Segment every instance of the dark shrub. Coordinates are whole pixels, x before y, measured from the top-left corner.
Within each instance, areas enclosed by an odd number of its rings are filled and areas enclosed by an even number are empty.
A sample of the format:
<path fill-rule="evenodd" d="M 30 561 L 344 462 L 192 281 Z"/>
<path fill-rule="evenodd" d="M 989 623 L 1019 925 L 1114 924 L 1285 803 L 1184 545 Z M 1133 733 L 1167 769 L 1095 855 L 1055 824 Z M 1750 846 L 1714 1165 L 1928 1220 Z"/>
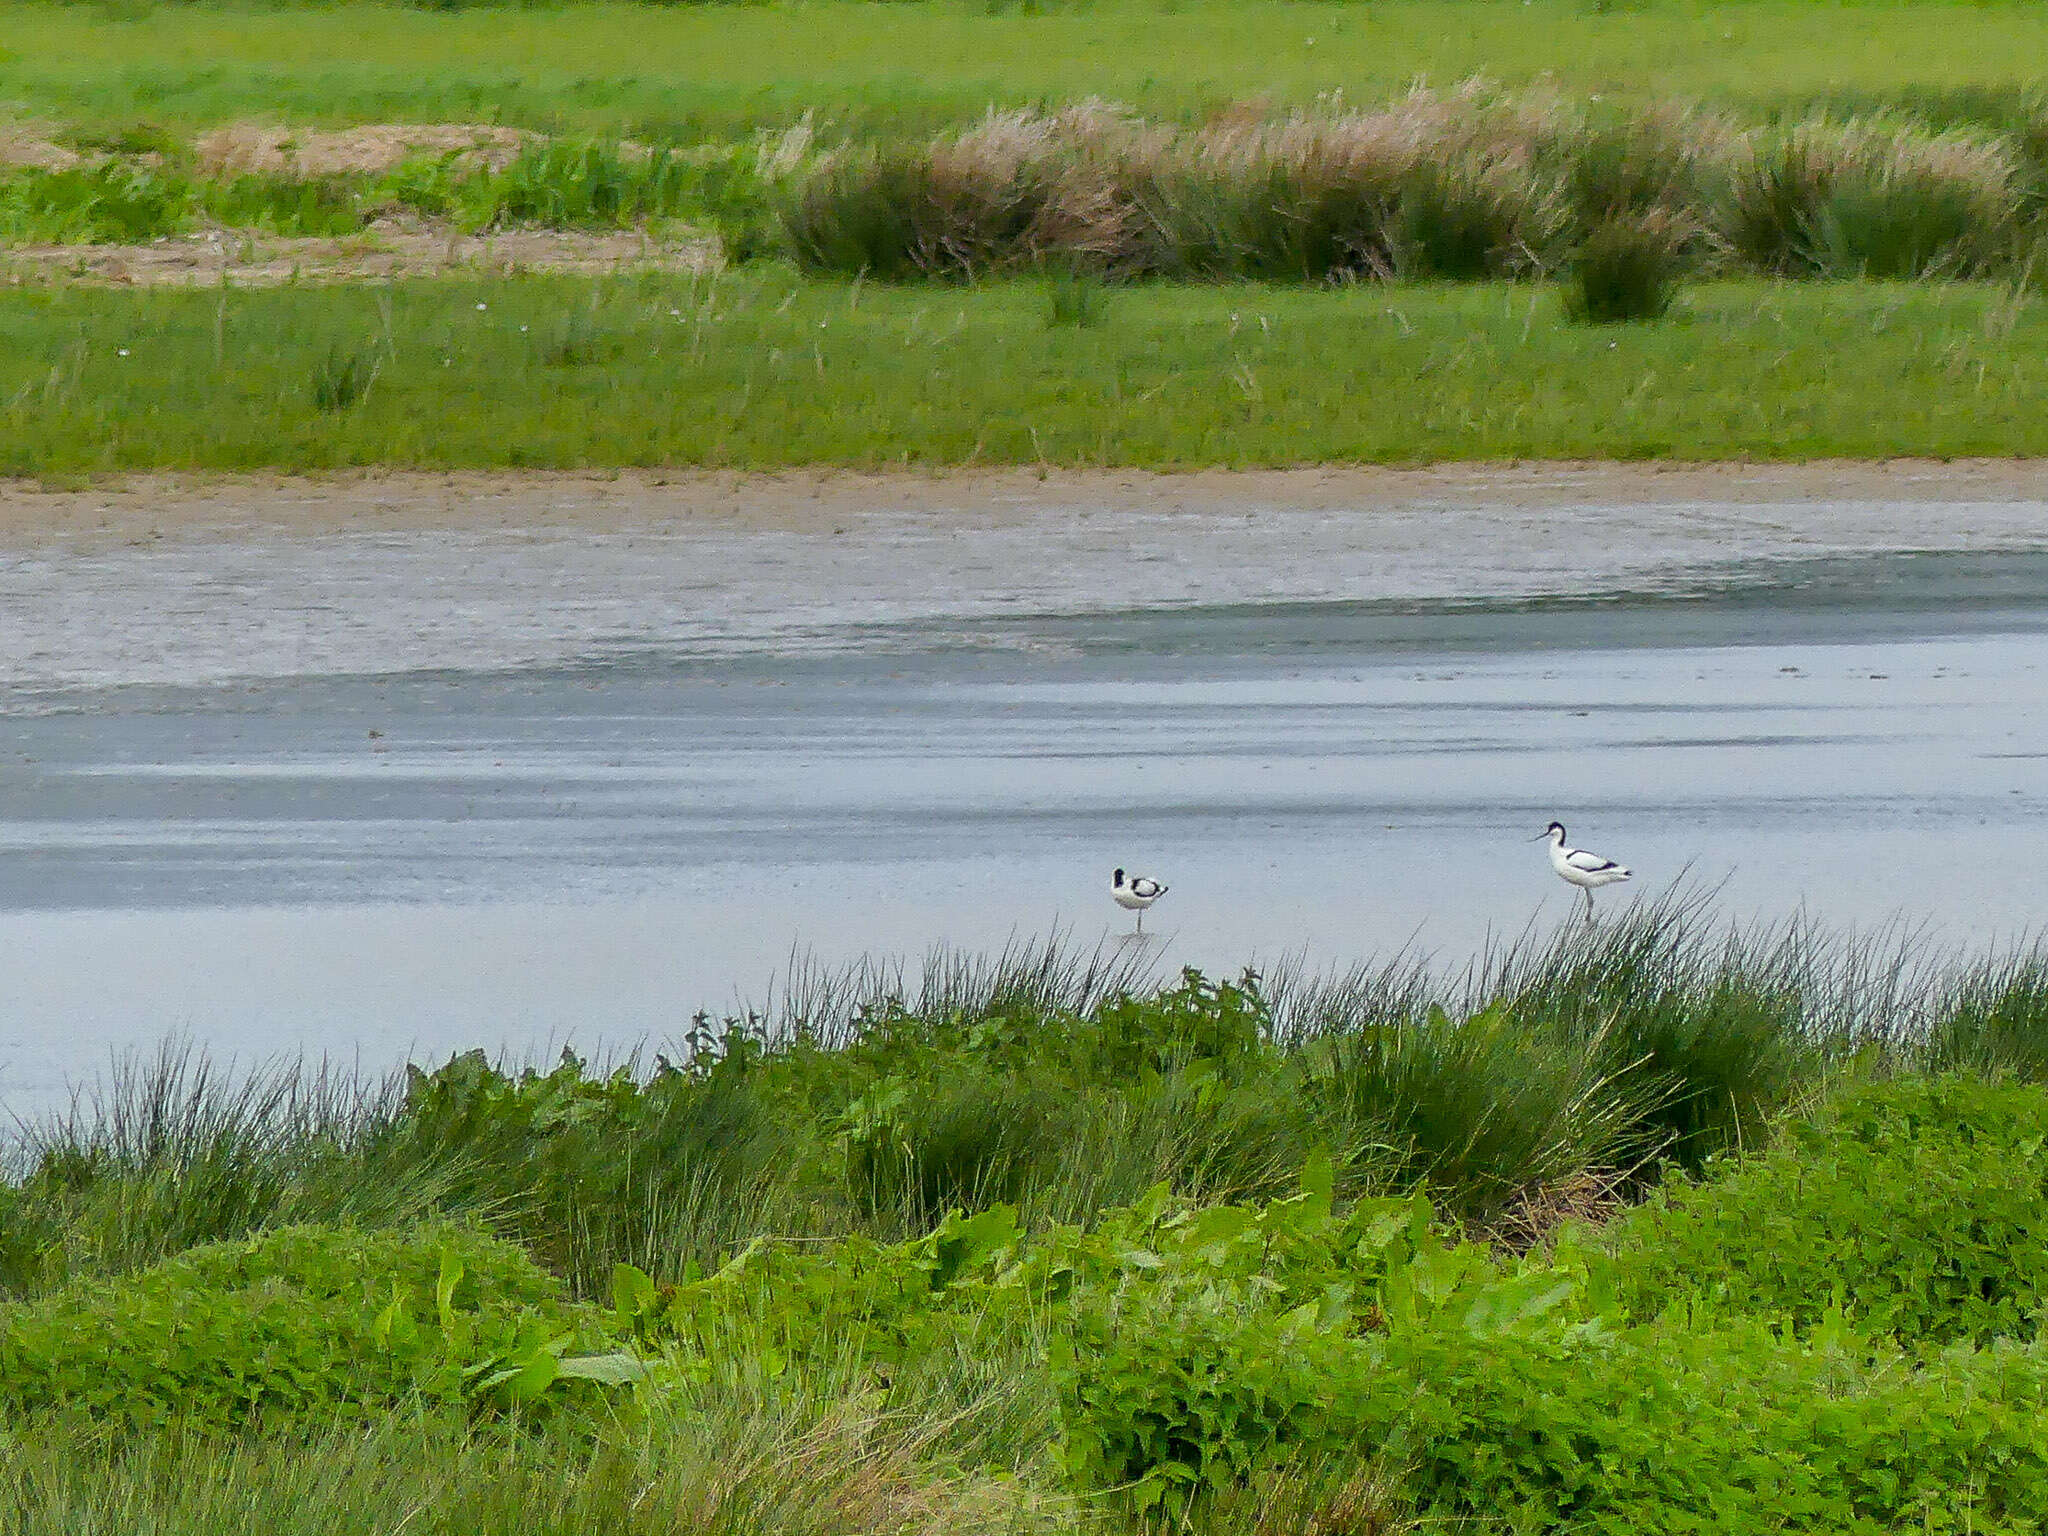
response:
<path fill-rule="evenodd" d="M 1673 303 L 1684 266 L 1682 232 L 1668 215 L 1654 212 L 1634 215 L 1620 214 L 1609 217 L 1594 227 L 1571 257 L 1565 292 L 1567 312 L 1578 322 L 1599 324 L 1660 319 Z"/>
<path fill-rule="evenodd" d="M 1394 265 L 1402 276 L 1472 279 L 1505 273 L 1540 262 L 1550 241 L 1554 199 L 1547 188 L 1525 171 L 1504 167 L 1489 169 L 1460 158 L 1419 163 L 1403 180 L 1389 230 L 1389 244 Z"/>

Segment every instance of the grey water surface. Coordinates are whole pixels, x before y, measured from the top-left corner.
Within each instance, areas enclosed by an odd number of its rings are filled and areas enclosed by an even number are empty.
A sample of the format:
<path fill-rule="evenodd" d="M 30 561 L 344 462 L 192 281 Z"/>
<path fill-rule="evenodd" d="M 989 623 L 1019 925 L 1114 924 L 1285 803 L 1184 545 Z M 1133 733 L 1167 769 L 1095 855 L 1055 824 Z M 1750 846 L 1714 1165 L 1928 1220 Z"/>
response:
<path fill-rule="evenodd" d="M 1332 967 L 1406 946 L 1456 963 L 1493 937 L 1572 915 L 1533 837 L 1551 819 L 1638 872 L 1606 905 L 1685 876 L 1734 921 L 1807 911 L 1845 927 L 1904 920 L 1974 945 L 2022 935 L 2048 914 L 2048 544 L 2042 510 L 2005 507 L 1981 520 L 1949 508 L 1944 547 L 1913 547 L 1917 514 L 1818 540 L 1796 509 L 1699 509 L 1652 539 L 1617 537 L 1628 508 L 1500 521 L 1491 535 L 1389 547 L 1383 523 L 1256 509 L 1230 520 L 1060 515 L 969 531 L 882 519 L 841 541 L 780 534 L 264 537 L 0 552 L 0 1108 L 39 1115 L 119 1053 L 176 1034 L 238 1060 L 302 1050 L 375 1069 L 477 1045 L 519 1056 L 672 1042 L 695 1011 L 761 998 L 791 959 L 988 948 L 1062 928 L 1085 947 L 1128 931 L 1106 888 L 1115 864 L 1171 883 L 1147 924 L 1148 960 L 1226 970 L 1283 956 Z"/>

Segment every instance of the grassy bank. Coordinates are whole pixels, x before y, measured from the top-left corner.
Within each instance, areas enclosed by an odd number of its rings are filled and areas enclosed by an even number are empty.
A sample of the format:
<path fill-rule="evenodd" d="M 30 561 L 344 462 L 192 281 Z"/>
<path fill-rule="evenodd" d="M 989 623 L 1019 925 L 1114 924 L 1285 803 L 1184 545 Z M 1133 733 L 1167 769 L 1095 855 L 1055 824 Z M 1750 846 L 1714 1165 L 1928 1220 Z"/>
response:
<path fill-rule="evenodd" d="M 1333 90 L 1359 102 L 1482 73 L 1514 87 L 1552 79 L 1568 92 L 1634 99 L 1675 97 L 1772 108 L 1824 99 L 1855 108 L 1912 97 L 1941 115 L 1978 119 L 2038 84 L 2037 60 L 2048 55 L 2048 20 L 2030 3 L 1817 5 L 1791 0 L 1708 6 L 1673 0 L 1606 6 L 1575 0 L 1393 0 L 1362 10 L 1268 0 L 1035 4 L 964 0 L 703 6 L 584 5 L 443 10 L 376 4 L 268 8 L 221 4 L 10 4 L 0 5 L 0 98 L 89 144 L 141 123 L 183 134 L 239 119 L 326 124 L 495 120 L 550 132 L 624 135 L 662 143 L 743 137 L 814 111 L 827 135 L 918 134 L 971 121 L 991 106 L 1021 107 L 1097 94 L 1159 117 L 1189 122 L 1237 101 L 1305 106 Z"/>
<path fill-rule="evenodd" d="M 2048 1361 L 2033 1321 L 2048 1294 L 2038 1235 L 2048 1216 L 2048 969 L 2038 955 L 1954 961 L 1801 928 L 1728 935 L 1696 907 L 1665 905 L 1497 953 L 1461 977 L 1396 964 L 1337 977 L 1157 983 L 1104 959 L 1052 949 L 799 978 L 768 1019 L 696 1027 L 643 1070 L 501 1073 L 476 1056 L 379 1086 L 287 1068 L 232 1082 L 175 1053 L 139 1065 L 63 1122 L 33 1126 L 0 1190 L 0 1480 L 10 1530 L 315 1531 L 1131 1532 L 1643 1531 L 2024 1532 L 2048 1515 Z"/>
<path fill-rule="evenodd" d="M 808 279 L 759 263 L 716 278 L 526 278 L 216 292 L 20 289 L 0 314 L 0 473 L 50 477 L 129 469 L 327 469 L 347 466 L 514 467 L 1050 464 L 1153 467 L 1576 457 L 1785 458 L 2043 454 L 2048 447 L 2048 307 L 1998 284 L 1722 283 L 1689 288 L 1668 320 L 1651 328 L 1572 325 L 1555 287 L 1531 283 L 1393 284 L 1330 289 L 1148 285 L 1096 292 L 1090 324 L 1055 323 L 1057 294 L 1035 279 L 936 289 Z"/>

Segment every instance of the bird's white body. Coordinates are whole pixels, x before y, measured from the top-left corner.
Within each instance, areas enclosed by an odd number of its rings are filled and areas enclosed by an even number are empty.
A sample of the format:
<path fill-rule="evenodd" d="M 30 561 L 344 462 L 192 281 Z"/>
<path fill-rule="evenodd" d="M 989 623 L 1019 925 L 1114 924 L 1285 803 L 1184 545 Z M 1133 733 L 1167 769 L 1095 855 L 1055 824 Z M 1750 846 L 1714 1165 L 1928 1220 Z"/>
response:
<path fill-rule="evenodd" d="M 1595 889 L 1631 879 L 1631 871 L 1605 856 L 1567 846 L 1565 827 L 1553 821 L 1546 830 L 1550 863 L 1559 877 L 1582 891 L 1585 897 L 1588 921 L 1592 913 L 1591 891 Z"/>
<path fill-rule="evenodd" d="M 1133 876 L 1127 879 L 1125 871 L 1120 868 L 1113 873 L 1112 896 L 1120 907 L 1137 913 L 1138 930 L 1142 932 L 1142 915 L 1167 890 L 1168 886 L 1147 877 Z"/>

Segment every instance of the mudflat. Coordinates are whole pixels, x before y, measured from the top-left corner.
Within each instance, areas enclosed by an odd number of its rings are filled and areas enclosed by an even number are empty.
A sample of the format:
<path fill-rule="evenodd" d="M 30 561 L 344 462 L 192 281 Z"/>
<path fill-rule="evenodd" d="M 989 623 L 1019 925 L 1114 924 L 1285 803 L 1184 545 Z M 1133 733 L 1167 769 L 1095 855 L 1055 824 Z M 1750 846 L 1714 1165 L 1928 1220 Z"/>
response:
<path fill-rule="evenodd" d="M 0 479 L 0 537 L 17 544 L 43 536 L 104 535 L 116 539 L 230 535 L 240 529 L 309 534 L 423 530 L 686 531 L 690 528 L 832 534 L 878 513 L 983 527 L 1036 519 L 1051 509 L 1138 514 L 1377 510 L 1429 517 L 1453 516 L 1461 535 L 1489 521 L 1525 523 L 1528 514 L 1576 514 L 1620 519 L 1650 539 L 1663 530 L 1697 537 L 1696 508 L 1753 508 L 1788 539 L 1950 549 L 1993 547 L 2048 532 L 2048 459 L 1895 460 L 1786 463 L 1548 462 L 1391 468 L 1369 466 L 1175 473 L 1014 468 L 895 474 L 847 471 L 371 472 L 328 477 L 143 475 L 99 480 L 78 489 Z"/>

